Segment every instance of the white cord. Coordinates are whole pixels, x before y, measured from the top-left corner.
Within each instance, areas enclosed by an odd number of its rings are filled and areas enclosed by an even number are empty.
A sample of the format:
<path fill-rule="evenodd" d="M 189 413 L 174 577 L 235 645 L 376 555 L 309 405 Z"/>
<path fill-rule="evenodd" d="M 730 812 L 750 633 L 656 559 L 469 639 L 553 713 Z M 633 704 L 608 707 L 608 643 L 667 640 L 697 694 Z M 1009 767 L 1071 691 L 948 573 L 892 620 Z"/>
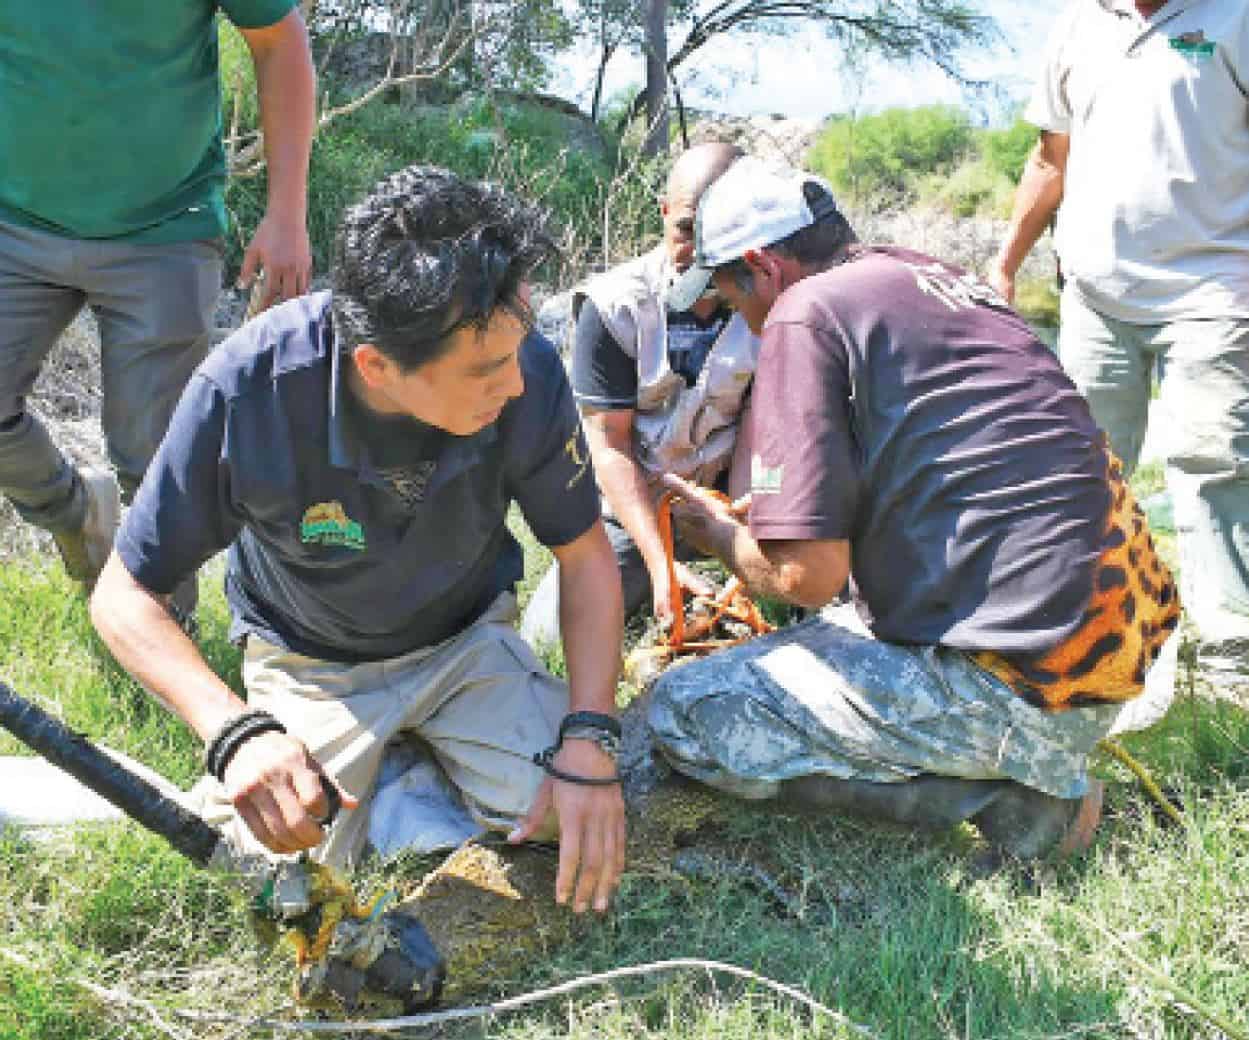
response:
<path fill-rule="evenodd" d="M 205 1022 L 225 1023 L 289 1033 L 331 1033 L 354 1032 L 383 1034 L 431 1026 L 453 1021 L 494 1016 L 608 981 L 649 973 L 687 969 L 700 969 L 733 975 L 760 984 L 822 1016 L 829 1018 L 867 1040 L 877 1040 L 875 1034 L 847 1018 L 844 1014 L 821 1003 L 799 990 L 747 969 L 723 962 L 693 958 L 678 958 L 623 967 L 579 977 L 558 985 L 505 999 L 495 1003 L 387 1019 L 327 1022 L 286 1021 L 264 1018 L 248 1018 L 220 1013 L 177 1011 L 179 1017 Z"/>

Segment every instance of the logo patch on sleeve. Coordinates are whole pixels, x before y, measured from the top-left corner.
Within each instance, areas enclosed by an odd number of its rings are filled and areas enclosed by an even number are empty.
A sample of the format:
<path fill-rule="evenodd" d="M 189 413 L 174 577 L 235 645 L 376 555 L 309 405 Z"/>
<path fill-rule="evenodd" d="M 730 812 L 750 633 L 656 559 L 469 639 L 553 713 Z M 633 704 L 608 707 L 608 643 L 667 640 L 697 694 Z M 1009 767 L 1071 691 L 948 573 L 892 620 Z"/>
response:
<path fill-rule="evenodd" d="M 300 526 L 300 540 L 305 544 L 317 544 L 343 547 L 362 552 L 366 547 L 364 532 L 360 524 L 349 518 L 340 502 L 334 501 L 314 504 L 305 511 Z"/>
<path fill-rule="evenodd" d="M 766 466 L 760 454 L 753 454 L 751 464 L 751 495 L 759 495 L 778 494 L 782 491 L 784 465 Z"/>

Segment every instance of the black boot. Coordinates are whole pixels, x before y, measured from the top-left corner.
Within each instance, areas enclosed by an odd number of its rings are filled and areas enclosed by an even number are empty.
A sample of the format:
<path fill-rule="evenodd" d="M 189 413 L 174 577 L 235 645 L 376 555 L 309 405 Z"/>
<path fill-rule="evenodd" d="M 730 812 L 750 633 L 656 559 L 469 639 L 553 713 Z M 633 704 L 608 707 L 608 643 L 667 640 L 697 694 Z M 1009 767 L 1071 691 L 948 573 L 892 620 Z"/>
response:
<path fill-rule="evenodd" d="M 1039 858 L 1054 849 L 1065 855 L 1087 848 L 1100 815 L 1101 783 L 1093 780 L 1088 795 L 1081 799 L 1060 799 L 1009 780 L 973 780 L 925 775 L 894 783 L 878 783 L 814 775 L 786 780 L 781 786 L 779 801 L 799 808 L 843 811 L 874 821 L 891 822 L 929 830 L 946 829 L 966 820 L 974 822 L 988 842 L 1006 856 L 1026 860 Z"/>
<path fill-rule="evenodd" d="M 1077 799 L 1061 799 L 1014 782 L 972 820 L 989 843 L 1005 854 L 1020 860 L 1038 859 L 1052 852 L 1062 857 L 1085 851 L 1090 845 L 1101 814 L 1104 785 L 1101 780 L 1090 780 L 1087 795 Z"/>

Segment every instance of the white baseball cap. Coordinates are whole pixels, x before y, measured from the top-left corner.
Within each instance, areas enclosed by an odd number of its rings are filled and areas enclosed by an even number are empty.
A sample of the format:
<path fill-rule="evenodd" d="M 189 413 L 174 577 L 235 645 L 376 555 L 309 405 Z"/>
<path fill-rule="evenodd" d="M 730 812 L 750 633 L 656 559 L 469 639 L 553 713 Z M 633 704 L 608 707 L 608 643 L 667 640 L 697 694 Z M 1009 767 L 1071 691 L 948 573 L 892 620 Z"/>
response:
<path fill-rule="evenodd" d="M 674 281 L 668 295 L 668 306 L 675 311 L 688 310 L 706 291 L 715 269 L 742 257 L 747 251 L 769 246 L 837 211 L 833 192 L 827 181 L 803 170 L 772 165 L 754 157 L 746 156 L 738 159 L 706 189 L 698 203 L 695 220 L 695 256 L 693 265 Z M 818 185 L 825 195 L 809 205 L 803 189 L 810 183 Z"/>

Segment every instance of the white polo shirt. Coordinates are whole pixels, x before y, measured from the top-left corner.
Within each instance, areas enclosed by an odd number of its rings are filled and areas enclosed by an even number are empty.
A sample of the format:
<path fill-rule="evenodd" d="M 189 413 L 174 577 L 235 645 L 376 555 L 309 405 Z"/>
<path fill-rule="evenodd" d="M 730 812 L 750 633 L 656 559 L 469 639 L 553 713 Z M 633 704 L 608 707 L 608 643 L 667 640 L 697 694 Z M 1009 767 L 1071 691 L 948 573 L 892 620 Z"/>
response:
<path fill-rule="evenodd" d="M 1142 19 L 1131 0 L 1073 0 L 1056 25 L 1025 119 L 1044 129 L 1070 134 L 1071 143 L 1056 242 L 1065 274 L 1096 311 L 1127 322 L 1153 324 L 1183 317 L 1249 317 L 1249 4 L 1244 0 L 1170 0 L 1150 19 Z"/>

